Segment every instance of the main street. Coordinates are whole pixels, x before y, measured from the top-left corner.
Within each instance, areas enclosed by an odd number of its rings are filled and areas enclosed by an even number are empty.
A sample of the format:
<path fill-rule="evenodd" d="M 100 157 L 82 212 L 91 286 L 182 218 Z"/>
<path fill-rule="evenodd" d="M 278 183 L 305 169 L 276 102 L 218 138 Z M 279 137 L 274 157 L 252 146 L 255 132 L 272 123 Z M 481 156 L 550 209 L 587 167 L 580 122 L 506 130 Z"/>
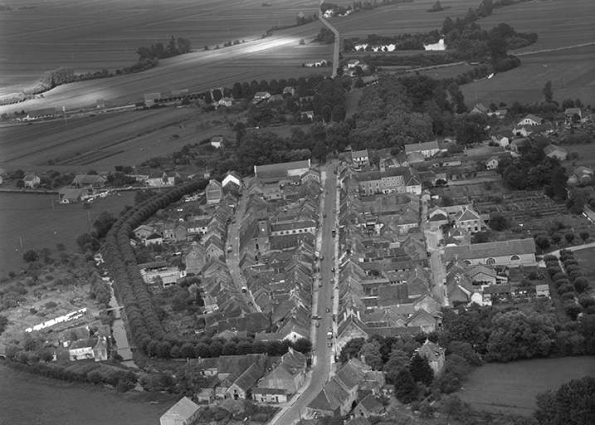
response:
<path fill-rule="evenodd" d="M 329 378 L 332 364 L 332 349 L 328 347 L 327 332 L 332 326 L 332 301 L 333 284 L 334 250 L 335 240 L 332 235 L 332 231 L 335 227 L 336 219 L 336 177 L 334 170 L 337 164 L 331 161 L 321 169 L 324 178 L 323 185 L 323 195 L 321 227 L 321 248 L 320 253 L 323 258 L 320 262 L 320 281 L 323 285 L 321 289 L 315 281 L 314 293 L 313 314 L 321 317 L 319 327 L 314 327 L 313 350 L 313 364 L 308 381 L 295 400 L 290 401 L 291 406 L 287 408 L 271 422 L 271 424 L 290 425 L 296 422 L 306 411 L 306 407 L 315 397 Z M 331 311 L 327 314 L 327 307 Z"/>

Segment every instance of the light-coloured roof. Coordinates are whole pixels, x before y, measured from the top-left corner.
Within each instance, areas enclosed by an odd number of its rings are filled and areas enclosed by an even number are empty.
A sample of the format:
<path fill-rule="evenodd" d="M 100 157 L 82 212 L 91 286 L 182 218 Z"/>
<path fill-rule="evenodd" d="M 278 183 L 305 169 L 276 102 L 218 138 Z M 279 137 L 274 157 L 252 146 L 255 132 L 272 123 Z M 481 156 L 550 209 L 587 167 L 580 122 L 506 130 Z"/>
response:
<path fill-rule="evenodd" d="M 451 246 L 446 246 L 444 255 L 446 262 L 456 257 L 458 260 L 473 259 L 478 259 L 492 257 L 507 256 L 527 254 L 535 254 L 535 241 L 531 238 L 521 239 L 513 240 L 482 243 L 469 245 Z"/>
<path fill-rule="evenodd" d="M 405 152 L 408 153 L 419 152 L 425 150 L 430 150 L 439 149 L 439 146 L 438 141 L 432 141 L 428 142 L 411 144 L 406 144 L 405 147 Z"/>
<path fill-rule="evenodd" d="M 260 177 L 261 175 L 265 175 L 270 173 L 275 174 L 280 174 L 287 175 L 288 172 L 292 170 L 296 170 L 310 167 L 310 159 L 306 160 L 281 163 L 270 164 L 264 165 L 258 165 L 254 167 L 256 177 Z"/>
<path fill-rule="evenodd" d="M 162 416 L 163 417 L 177 418 L 185 421 L 191 418 L 196 412 L 199 408 L 199 406 L 186 397 L 183 397 Z"/>

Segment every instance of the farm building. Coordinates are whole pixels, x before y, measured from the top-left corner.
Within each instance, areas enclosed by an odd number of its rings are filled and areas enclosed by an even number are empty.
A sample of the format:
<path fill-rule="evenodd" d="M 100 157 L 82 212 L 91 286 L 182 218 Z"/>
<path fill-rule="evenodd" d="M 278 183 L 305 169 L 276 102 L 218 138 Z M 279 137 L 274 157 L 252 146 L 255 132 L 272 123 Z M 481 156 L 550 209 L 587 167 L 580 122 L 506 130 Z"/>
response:
<path fill-rule="evenodd" d="M 76 187 L 87 187 L 89 186 L 97 188 L 99 187 L 103 187 L 107 181 L 105 177 L 98 175 L 86 175 L 82 174 L 80 175 L 76 175 L 71 184 Z"/>
<path fill-rule="evenodd" d="M 63 204 L 67 204 L 80 202 L 82 198 L 83 193 L 83 189 L 77 188 L 73 188 L 65 187 L 59 190 L 59 202 Z"/>
<path fill-rule="evenodd" d="M 298 178 L 310 169 L 310 159 L 307 160 L 273 164 L 254 166 L 254 172 L 256 178 L 266 182 L 271 182 L 283 180 L 284 178 L 293 177 Z"/>
<path fill-rule="evenodd" d="M 41 179 L 37 175 L 33 173 L 29 173 L 24 176 L 23 180 L 23 184 L 25 188 L 34 188 L 38 186 L 41 182 Z"/>
<path fill-rule="evenodd" d="M 547 157 L 552 158 L 559 159 L 557 160 L 563 161 L 567 158 L 568 152 L 563 148 L 562 147 L 551 144 L 544 148 L 544 152 Z"/>
<path fill-rule="evenodd" d="M 160 417 L 160 425 L 192 425 L 200 412 L 199 406 L 186 397 L 185 396 Z"/>
<path fill-rule="evenodd" d="M 468 264 L 476 264 L 499 265 L 512 267 L 525 266 L 534 266 L 536 263 L 535 253 L 536 249 L 534 240 L 531 237 L 526 239 L 521 239 L 481 243 L 469 245 L 451 246 L 446 247 L 444 253 L 444 259 L 447 263 L 452 260 L 457 260 L 462 261 Z"/>

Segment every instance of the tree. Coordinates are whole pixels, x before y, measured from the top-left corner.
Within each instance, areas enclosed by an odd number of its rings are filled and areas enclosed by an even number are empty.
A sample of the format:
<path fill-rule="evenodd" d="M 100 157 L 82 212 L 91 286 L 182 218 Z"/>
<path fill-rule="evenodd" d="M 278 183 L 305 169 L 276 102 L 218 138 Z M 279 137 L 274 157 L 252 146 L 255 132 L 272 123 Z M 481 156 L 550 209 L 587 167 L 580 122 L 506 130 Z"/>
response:
<path fill-rule="evenodd" d="M 38 260 L 40 258 L 39 257 L 38 253 L 34 250 L 28 250 L 30 251 L 26 251 L 23 255 L 23 259 L 27 262 L 33 262 Z"/>
<path fill-rule="evenodd" d="M 553 94 L 552 83 L 551 81 L 547 81 L 542 91 L 544 95 L 546 103 L 552 103 L 553 101 Z"/>
<path fill-rule="evenodd" d="M 312 344 L 310 340 L 305 338 L 300 338 L 293 343 L 293 349 L 300 352 L 304 354 L 307 354 L 311 352 L 312 348 Z"/>
<path fill-rule="evenodd" d="M 433 371 L 429 365 L 428 360 L 418 354 L 415 354 L 410 363 L 409 368 L 411 375 L 416 382 L 421 382 L 428 387 L 433 381 L 434 375 Z"/>
<path fill-rule="evenodd" d="M 345 115 L 346 113 L 344 107 L 341 105 L 335 105 L 332 110 L 332 114 L 331 115 L 332 121 L 336 122 L 340 122 L 344 120 L 345 119 Z"/>
<path fill-rule="evenodd" d="M 509 222 L 507 218 L 500 214 L 494 214 L 491 218 L 490 216 L 489 224 L 492 229 L 496 231 L 502 231 L 508 229 L 510 226 Z"/>
<path fill-rule="evenodd" d="M 544 235 L 540 235 L 535 238 L 535 242 L 538 247 L 543 251 L 547 250 L 550 246 L 550 241 L 548 237 Z"/>
<path fill-rule="evenodd" d="M 533 414 L 540 425 L 589 425 L 595 423 L 595 378 L 588 376 L 587 377 L 572 380 L 564 384 L 557 391 L 548 391 L 537 396 L 537 408 Z"/>
<path fill-rule="evenodd" d="M 581 231 L 579 235 L 583 242 L 584 244 L 589 239 L 590 235 L 588 231 Z"/>
<path fill-rule="evenodd" d="M 366 364 L 367 364 L 375 370 L 382 370 L 383 365 L 382 358 L 380 352 L 380 344 L 374 340 L 370 340 L 363 345 L 360 351 L 360 354 L 363 358 Z"/>
<path fill-rule="evenodd" d="M 329 123 L 331 121 L 332 111 L 331 107 L 328 105 L 326 105 L 322 107 L 321 112 L 323 120 L 325 123 Z"/>
<path fill-rule="evenodd" d="M 575 237 L 574 233 L 566 233 L 565 236 L 565 238 L 568 244 L 572 244 L 572 243 L 575 238 Z"/>
<path fill-rule="evenodd" d="M 407 369 L 401 369 L 395 378 L 395 397 L 403 403 L 410 403 L 416 399 L 418 394 L 419 390 L 409 370 Z"/>
<path fill-rule="evenodd" d="M 103 238 L 108 232 L 117 219 L 111 213 L 107 211 L 103 211 L 97 218 L 92 225 L 95 229 L 96 234 L 98 238 Z"/>
<path fill-rule="evenodd" d="M 497 314 L 492 320 L 492 327 L 487 346 L 489 359 L 505 362 L 514 360 L 549 355 L 554 342 L 555 330 L 554 324 L 548 315 L 533 312 L 528 314 L 522 311 L 517 310 Z"/>
<path fill-rule="evenodd" d="M 355 338 L 348 341 L 345 345 L 341 351 L 339 359 L 341 363 L 346 363 L 349 359 L 353 358 L 357 358 L 361 349 L 365 342 L 365 338 Z"/>
<path fill-rule="evenodd" d="M 487 121 L 485 116 L 478 114 L 469 114 L 456 119 L 454 124 L 457 143 L 464 145 L 468 145 L 480 142 L 486 139 L 487 135 L 486 127 L 487 125 Z"/>
<path fill-rule="evenodd" d="M 383 369 L 387 377 L 388 383 L 394 383 L 399 371 L 402 369 L 407 368 L 410 360 L 410 356 L 404 351 L 395 347 L 391 352 L 389 359 L 384 365 Z"/>

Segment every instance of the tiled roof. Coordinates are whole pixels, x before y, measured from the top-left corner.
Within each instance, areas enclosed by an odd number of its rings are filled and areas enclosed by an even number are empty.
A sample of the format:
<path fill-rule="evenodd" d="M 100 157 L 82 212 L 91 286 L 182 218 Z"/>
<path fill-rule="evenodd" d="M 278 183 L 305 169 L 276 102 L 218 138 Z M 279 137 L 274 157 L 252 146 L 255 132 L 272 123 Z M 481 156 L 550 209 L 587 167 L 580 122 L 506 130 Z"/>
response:
<path fill-rule="evenodd" d="M 302 161 L 297 161 L 281 163 L 263 165 L 255 166 L 255 173 L 256 177 L 265 177 L 271 175 L 279 175 L 286 176 L 289 171 L 304 168 L 310 168 L 310 160 L 304 160 Z"/>
<path fill-rule="evenodd" d="M 196 412 L 199 408 L 199 406 L 186 397 L 184 397 L 179 401 L 166 412 L 162 417 L 173 417 L 179 420 L 185 421 L 191 418 Z"/>
<path fill-rule="evenodd" d="M 418 152 L 424 150 L 428 150 L 439 149 L 439 145 L 437 141 L 433 141 L 429 142 L 412 144 L 406 144 L 405 147 L 405 152 L 407 153 Z"/>
<path fill-rule="evenodd" d="M 456 258 L 460 260 L 471 259 L 476 259 L 493 257 L 519 255 L 535 253 L 535 241 L 531 238 L 513 240 L 490 242 L 477 244 L 456 246 L 446 246 L 444 256 L 446 261 Z"/>

